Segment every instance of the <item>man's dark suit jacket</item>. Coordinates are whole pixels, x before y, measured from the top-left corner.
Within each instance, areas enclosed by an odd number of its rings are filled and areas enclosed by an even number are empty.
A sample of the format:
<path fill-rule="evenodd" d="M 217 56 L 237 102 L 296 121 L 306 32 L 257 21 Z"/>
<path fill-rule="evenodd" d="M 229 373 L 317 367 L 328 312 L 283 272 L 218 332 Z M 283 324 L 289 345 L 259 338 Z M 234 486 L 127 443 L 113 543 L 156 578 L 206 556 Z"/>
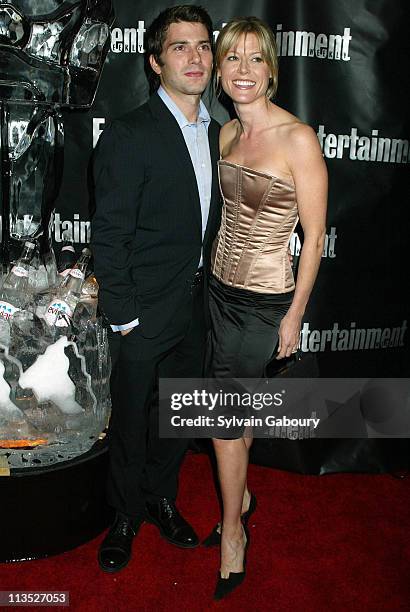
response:
<path fill-rule="evenodd" d="M 154 94 L 146 104 L 114 121 L 104 129 L 95 152 L 94 173 L 96 209 L 92 221 L 92 247 L 94 255 L 96 277 L 99 284 L 99 305 L 110 324 L 126 324 L 139 317 L 141 335 L 147 338 L 157 337 L 167 328 L 184 331 L 191 314 L 191 284 L 199 263 L 202 243 L 200 202 L 195 174 L 189 153 L 178 123 L 158 95 Z M 220 201 L 217 171 L 219 124 L 212 119 L 208 131 L 213 174 L 210 209 L 203 247 L 203 255 L 205 278 L 209 273 L 211 247 L 220 223 Z M 206 286 L 205 288 L 205 316 L 209 324 Z"/>

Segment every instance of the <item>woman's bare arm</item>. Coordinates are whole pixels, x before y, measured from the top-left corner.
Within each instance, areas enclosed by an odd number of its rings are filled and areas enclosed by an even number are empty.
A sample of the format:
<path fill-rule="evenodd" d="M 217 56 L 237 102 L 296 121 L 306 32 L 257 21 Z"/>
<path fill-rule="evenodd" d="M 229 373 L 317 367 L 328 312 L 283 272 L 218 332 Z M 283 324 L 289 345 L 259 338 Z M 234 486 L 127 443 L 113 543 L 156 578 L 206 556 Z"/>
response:
<path fill-rule="evenodd" d="M 298 274 L 294 297 L 288 312 L 282 321 L 279 333 L 279 350 L 277 358 L 288 357 L 299 343 L 301 321 L 317 275 L 323 250 L 326 231 L 327 192 L 328 186 L 327 170 L 316 135 L 312 128 L 304 124 L 297 124 L 291 129 L 287 139 L 286 149 L 287 153 L 287 161 L 295 183 L 300 222 L 304 233 L 304 240 L 300 255 Z"/>

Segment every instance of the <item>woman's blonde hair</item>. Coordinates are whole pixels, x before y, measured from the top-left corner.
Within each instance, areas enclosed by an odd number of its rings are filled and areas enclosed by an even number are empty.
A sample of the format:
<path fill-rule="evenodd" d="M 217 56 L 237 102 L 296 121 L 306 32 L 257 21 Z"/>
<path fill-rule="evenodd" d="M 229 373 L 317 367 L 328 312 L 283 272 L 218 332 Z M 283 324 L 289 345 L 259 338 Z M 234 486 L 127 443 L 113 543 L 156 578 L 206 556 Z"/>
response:
<path fill-rule="evenodd" d="M 269 85 L 265 95 L 269 100 L 276 94 L 278 83 L 278 62 L 276 41 L 271 28 L 264 22 L 256 17 L 251 16 L 249 17 L 241 17 L 235 18 L 223 27 L 217 39 L 215 53 L 215 65 L 214 82 L 217 95 L 220 93 L 220 85 L 217 73 L 225 56 L 236 44 L 242 34 L 254 33 L 258 40 L 260 47 L 262 57 L 270 69 L 272 77 L 269 80 Z"/>

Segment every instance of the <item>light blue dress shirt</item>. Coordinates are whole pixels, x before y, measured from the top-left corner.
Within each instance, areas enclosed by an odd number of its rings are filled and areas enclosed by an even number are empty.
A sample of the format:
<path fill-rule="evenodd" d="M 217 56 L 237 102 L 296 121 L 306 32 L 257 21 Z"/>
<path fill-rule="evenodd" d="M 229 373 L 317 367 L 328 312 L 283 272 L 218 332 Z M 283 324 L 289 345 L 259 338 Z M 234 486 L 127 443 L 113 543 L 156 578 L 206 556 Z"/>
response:
<path fill-rule="evenodd" d="M 197 122 L 189 122 L 176 104 L 161 85 L 158 90 L 158 94 L 175 118 L 182 132 L 193 166 L 197 182 L 199 196 L 201 209 L 202 223 L 202 240 L 203 242 L 209 214 L 211 196 L 212 178 L 212 168 L 208 137 L 208 129 L 211 119 L 205 105 L 201 99 L 199 107 Z M 121 325 L 111 325 L 113 332 L 131 329 L 140 323 L 138 318 L 129 323 Z M 203 266 L 203 255 L 202 250 L 198 267 Z"/>

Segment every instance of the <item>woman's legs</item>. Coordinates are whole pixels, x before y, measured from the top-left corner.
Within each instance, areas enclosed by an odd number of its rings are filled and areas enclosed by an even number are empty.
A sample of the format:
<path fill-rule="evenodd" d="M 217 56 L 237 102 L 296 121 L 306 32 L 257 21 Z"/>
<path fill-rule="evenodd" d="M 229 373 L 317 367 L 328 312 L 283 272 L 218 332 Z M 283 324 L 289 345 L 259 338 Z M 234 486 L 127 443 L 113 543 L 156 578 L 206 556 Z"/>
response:
<path fill-rule="evenodd" d="M 228 578 L 230 572 L 243 572 L 243 565 L 244 549 L 246 541 L 241 520 L 241 513 L 249 507 L 250 496 L 246 486 L 249 449 L 252 442 L 252 438 L 241 438 L 232 440 L 220 439 L 213 439 L 214 446 L 218 467 L 218 472 L 221 489 L 223 505 L 222 537 L 221 542 L 221 574 L 222 578 Z"/>
<path fill-rule="evenodd" d="M 245 484 L 244 493 L 243 497 L 241 513 L 243 513 L 247 511 L 249 507 L 251 495 L 248 488 L 247 480 L 246 478 Z M 253 441 L 253 437 L 249 436 L 243 438 L 243 440 L 246 446 L 248 451 L 248 456 L 249 454 L 249 450 L 251 446 Z"/>
<path fill-rule="evenodd" d="M 249 509 L 251 497 L 248 487 L 247 482 L 246 478 L 242 500 L 241 509 L 241 514 L 245 513 Z M 248 454 L 253 441 L 253 438 L 249 436 L 242 438 L 248 450 Z M 217 439 L 213 441 L 214 443 L 214 448 L 216 456 L 218 457 L 217 450 L 215 446 L 215 442 L 219 442 L 222 441 Z M 221 533 L 222 526 L 222 522 L 220 522 L 217 529 L 218 533 Z M 225 460 L 221 458 L 221 461 Z M 218 465 L 219 466 L 218 458 Z M 219 473 L 219 467 L 218 468 Z"/>
<path fill-rule="evenodd" d="M 270 296 L 263 296 L 242 290 L 228 287 L 211 278 L 210 287 L 210 308 L 212 323 L 208 356 L 209 369 L 208 377 L 215 380 L 226 389 L 230 384 L 229 379 L 260 379 L 264 376 L 265 366 L 273 355 L 277 344 L 280 321 L 286 313 L 290 303 L 277 304 L 277 298 Z M 230 572 L 243 572 L 243 562 L 245 538 L 240 515 L 249 508 L 250 496 L 247 486 L 247 473 L 249 450 L 252 443 L 251 436 L 237 439 L 213 439 L 223 502 L 223 514 L 221 548 L 221 577 L 227 577 Z"/>

